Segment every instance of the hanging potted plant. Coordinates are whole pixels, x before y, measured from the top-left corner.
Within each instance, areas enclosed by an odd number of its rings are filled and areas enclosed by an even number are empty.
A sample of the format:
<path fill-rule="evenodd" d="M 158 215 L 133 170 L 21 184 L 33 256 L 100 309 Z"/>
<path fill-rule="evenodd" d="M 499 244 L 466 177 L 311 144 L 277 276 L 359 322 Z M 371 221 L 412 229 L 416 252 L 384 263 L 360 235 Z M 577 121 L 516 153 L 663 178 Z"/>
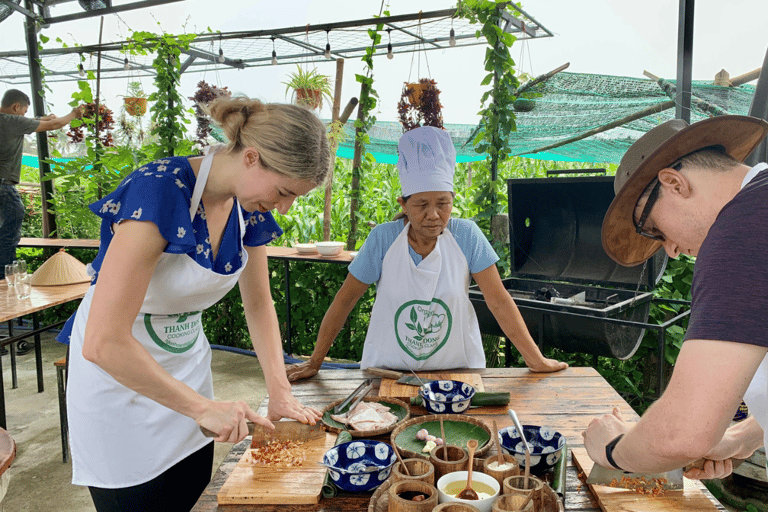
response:
<path fill-rule="evenodd" d="M 330 77 L 322 74 L 315 68 L 306 71 L 297 65 L 297 72 L 291 73 L 288 81 L 282 83 L 286 85 L 286 94 L 293 89 L 294 103 L 301 105 L 305 105 L 313 109 L 322 108 L 323 96 L 332 102 L 331 81 Z"/>
<path fill-rule="evenodd" d="M 128 114 L 135 117 L 140 117 L 147 113 L 147 97 L 143 90 L 140 82 L 136 81 L 133 81 L 128 83 L 127 93 L 124 97 L 125 109 Z"/>
<path fill-rule="evenodd" d="M 423 78 L 417 83 L 418 90 L 414 88 L 412 83 L 405 83 L 403 89 L 400 100 L 397 106 L 399 119 L 404 131 L 408 131 L 421 126 L 431 126 L 439 128 L 443 128 L 442 106 L 439 100 L 439 91 L 433 79 Z M 413 96 L 418 91 L 418 97 Z"/>

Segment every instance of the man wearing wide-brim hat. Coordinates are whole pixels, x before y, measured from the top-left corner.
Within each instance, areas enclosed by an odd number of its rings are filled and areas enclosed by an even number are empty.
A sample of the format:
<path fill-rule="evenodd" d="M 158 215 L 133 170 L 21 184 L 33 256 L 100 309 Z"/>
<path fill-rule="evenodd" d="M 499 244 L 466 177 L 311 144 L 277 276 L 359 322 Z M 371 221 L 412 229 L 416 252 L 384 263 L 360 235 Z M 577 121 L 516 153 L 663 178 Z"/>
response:
<path fill-rule="evenodd" d="M 768 164 L 762 163 L 750 168 L 742 162 L 768 134 L 768 122 L 745 116 L 720 116 L 689 125 L 682 120 L 673 120 L 657 126 L 632 145 L 620 163 L 615 180 L 616 195 L 605 216 L 602 229 L 603 248 L 616 261 L 628 267 L 642 263 L 662 247 L 671 258 L 683 254 L 696 257 L 689 326 L 670 381 L 662 397 L 648 409 L 635 426 L 624 423 L 618 410 L 592 421 L 583 435 L 589 455 L 601 465 L 633 472 L 652 473 L 678 469 L 702 457 L 708 459 L 703 470 L 689 469 L 685 475 L 691 478 L 722 478 L 732 472 L 732 459 L 745 459 L 768 441 L 768 243 Z M 728 427 L 743 397 L 752 414 L 746 420 Z"/>

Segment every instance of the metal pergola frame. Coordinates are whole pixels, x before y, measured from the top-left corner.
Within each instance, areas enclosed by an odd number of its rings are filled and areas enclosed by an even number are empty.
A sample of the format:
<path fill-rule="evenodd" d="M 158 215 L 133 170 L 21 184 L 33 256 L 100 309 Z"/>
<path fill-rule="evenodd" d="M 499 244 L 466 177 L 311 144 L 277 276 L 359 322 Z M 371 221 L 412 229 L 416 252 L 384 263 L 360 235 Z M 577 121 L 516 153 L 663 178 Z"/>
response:
<path fill-rule="evenodd" d="M 181 72 L 188 72 L 251 67 L 279 64 L 307 64 L 313 62 L 361 57 L 372 44 L 367 30 L 378 25 L 385 27 L 387 37 L 375 46 L 376 50 L 403 53 L 485 44 L 474 26 L 464 19 L 456 17 L 456 8 L 442 10 L 349 21 L 263 30 L 197 34 L 193 44 L 183 54 L 187 59 L 181 63 Z M 0 0 L 0 5 L 8 6 L 26 16 L 26 50 L 0 52 L 0 81 L 13 85 L 31 82 L 33 91 L 32 99 L 34 116 L 45 116 L 41 69 L 45 67 L 46 83 L 81 80 L 78 67 L 86 55 L 97 56 L 98 61 L 108 63 L 99 67 L 98 78 L 138 78 L 155 74 L 152 64 L 155 55 L 129 55 L 127 41 L 63 48 L 38 50 L 37 31 L 53 23 L 82 19 L 133 9 L 153 6 L 180 0 L 144 0 L 116 6 L 109 0 L 84 0 L 91 3 L 100 2 L 99 8 L 85 12 L 55 17 L 50 17 L 50 6 L 74 0 L 25 0 L 23 9 L 12 0 Z M 508 2 L 520 16 L 505 15 L 501 28 L 521 39 L 552 37 L 553 33 L 513 2 Z M 52 183 L 42 179 L 51 169 L 45 161 L 50 157 L 46 134 L 40 131 L 37 136 L 41 181 L 41 193 L 45 199 L 53 195 Z M 43 236 L 48 237 L 56 228 L 55 218 L 48 208 L 47 201 L 43 201 Z M 209 44 L 210 48 L 201 47 L 201 43 Z M 280 58 L 274 61 L 279 48 Z"/>
<path fill-rule="evenodd" d="M 392 54 L 439 50 L 486 44 L 484 38 L 478 36 L 476 26 L 461 18 L 455 17 L 456 8 L 428 12 L 272 29 L 228 32 L 212 32 L 197 34 L 189 49 L 183 51 L 185 58 L 181 65 L 182 72 L 203 72 L 227 69 L 240 69 L 272 65 L 272 51 L 276 52 L 278 65 L 324 62 L 341 58 L 353 59 L 362 57 L 371 45 L 367 30 L 379 24 L 383 25 L 382 40 L 376 47 L 376 56 L 385 55 L 390 44 Z M 152 55 L 127 55 L 128 40 L 100 44 L 40 50 L 39 56 L 46 71 L 46 82 L 75 81 L 81 79 L 77 67 L 82 57 L 100 55 L 104 62 L 99 74 L 101 79 L 153 76 Z M 505 13 L 503 29 L 522 40 L 549 37 L 553 37 L 553 33 L 516 4 L 510 3 L 518 12 L 519 18 Z M 30 50 L 0 51 L 0 80 L 9 84 L 24 84 L 32 81 L 26 59 Z M 59 17 L 35 17 L 34 23 L 50 23 L 96 16 L 130 7 L 151 6 L 180 0 L 147 0 L 141 2 Z M 24 0 L 40 5 L 45 0 Z M 0 4 L 12 4 L 11 0 L 0 0 Z M 219 58 L 219 49 L 223 54 L 223 63 Z M 330 45 L 331 51 L 326 54 L 326 45 Z"/>

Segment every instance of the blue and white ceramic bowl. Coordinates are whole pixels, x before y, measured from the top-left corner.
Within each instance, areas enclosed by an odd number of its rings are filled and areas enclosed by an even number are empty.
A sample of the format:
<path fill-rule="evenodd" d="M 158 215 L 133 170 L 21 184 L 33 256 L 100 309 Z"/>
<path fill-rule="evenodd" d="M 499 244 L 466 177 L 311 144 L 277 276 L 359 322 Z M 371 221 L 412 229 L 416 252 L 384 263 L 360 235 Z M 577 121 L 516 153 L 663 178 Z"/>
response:
<path fill-rule="evenodd" d="M 523 430 L 531 452 L 531 465 L 530 472 L 534 474 L 541 474 L 554 467 L 561 458 L 565 439 L 560 433 L 548 427 L 529 425 L 522 425 Z M 521 468 L 525 468 L 525 451 L 522 440 L 514 425 L 500 430 L 498 434 L 502 448 L 506 452 L 514 456 Z"/>
<path fill-rule="evenodd" d="M 384 442 L 369 440 L 356 440 L 334 446 L 323 455 L 323 463 L 346 471 L 336 471 L 329 467 L 329 474 L 334 484 L 341 489 L 350 492 L 366 492 L 375 489 L 389 477 L 393 465 L 397 460 L 394 451 L 390 445 Z M 380 469 L 370 472 L 361 472 L 361 470 L 370 469 L 371 465 Z"/>
<path fill-rule="evenodd" d="M 472 398 L 476 391 L 474 387 L 469 384 L 463 382 L 451 380 L 434 380 L 423 384 L 419 389 L 419 393 L 424 403 L 426 409 L 433 414 L 452 414 L 461 413 L 468 409 Z"/>

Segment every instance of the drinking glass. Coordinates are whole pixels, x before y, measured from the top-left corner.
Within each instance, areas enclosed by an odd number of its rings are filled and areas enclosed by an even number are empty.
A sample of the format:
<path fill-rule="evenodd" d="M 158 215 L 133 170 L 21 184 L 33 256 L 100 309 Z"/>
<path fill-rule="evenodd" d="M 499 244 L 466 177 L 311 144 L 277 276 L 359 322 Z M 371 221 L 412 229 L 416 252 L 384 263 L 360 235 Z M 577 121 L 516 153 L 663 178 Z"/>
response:
<path fill-rule="evenodd" d="M 13 264 L 6 264 L 4 267 L 5 276 L 8 288 L 13 288 L 15 284 L 15 278 L 16 276 Z"/>
<path fill-rule="evenodd" d="M 27 274 L 27 264 L 25 260 L 15 260 L 14 263 L 18 265 L 16 274 Z"/>
<path fill-rule="evenodd" d="M 15 282 L 16 295 L 18 299 L 26 299 L 30 297 L 31 293 L 31 275 L 27 274 L 16 274 L 16 284 Z"/>

